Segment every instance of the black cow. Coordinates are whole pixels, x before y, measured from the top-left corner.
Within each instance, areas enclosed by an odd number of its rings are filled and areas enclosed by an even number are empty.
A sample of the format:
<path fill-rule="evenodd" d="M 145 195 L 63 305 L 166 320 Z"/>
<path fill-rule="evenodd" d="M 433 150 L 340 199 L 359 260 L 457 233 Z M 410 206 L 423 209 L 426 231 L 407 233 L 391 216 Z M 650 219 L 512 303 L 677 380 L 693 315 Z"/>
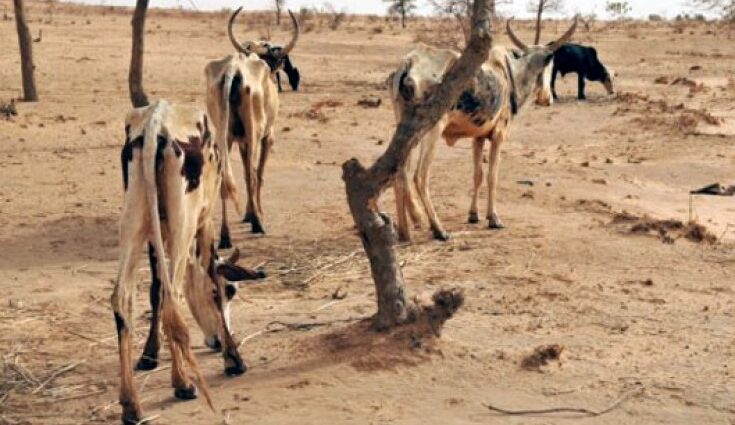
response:
<path fill-rule="evenodd" d="M 283 70 L 286 74 L 288 78 L 289 84 L 294 91 L 298 91 L 300 80 L 300 74 L 298 68 L 294 67 L 290 59 L 289 55 L 282 55 L 283 48 L 280 46 L 272 45 L 266 42 L 260 42 L 261 46 L 267 49 L 267 54 L 259 54 L 259 57 L 269 65 L 272 73 L 274 73 L 276 78 L 279 92 L 283 91 L 281 83 L 280 70 Z"/>
<path fill-rule="evenodd" d="M 560 49 L 555 52 L 551 83 L 552 92 L 554 99 L 558 99 L 555 87 L 557 73 L 560 72 L 564 76 L 569 73 L 573 72 L 578 74 L 578 100 L 585 100 L 585 80 L 602 82 L 609 94 L 614 94 L 613 83 L 614 73 L 603 65 L 598 58 L 596 49 L 572 43 L 566 43 Z"/>

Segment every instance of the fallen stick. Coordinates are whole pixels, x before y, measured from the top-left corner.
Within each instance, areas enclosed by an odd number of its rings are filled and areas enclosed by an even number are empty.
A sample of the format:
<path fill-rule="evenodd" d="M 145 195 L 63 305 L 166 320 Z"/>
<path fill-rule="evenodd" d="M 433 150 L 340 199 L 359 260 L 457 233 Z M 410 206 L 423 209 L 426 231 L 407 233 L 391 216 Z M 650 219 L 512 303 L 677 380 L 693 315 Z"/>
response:
<path fill-rule="evenodd" d="M 483 406 L 492 411 L 511 416 L 540 415 L 560 413 L 574 413 L 589 417 L 595 417 L 603 415 L 617 408 L 625 402 L 629 398 L 640 393 L 644 390 L 641 388 L 636 391 L 632 391 L 622 395 L 608 407 L 600 411 L 596 411 L 585 408 L 576 408 L 562 407 L 545 409 L 511 410 L 502 408 L 488 404 L 483 404 Z"/>
<path fill-rule="evenodd" d="M 53 380 L 59 376 L 74 369 L 80 364 L 85 361 L 80 361 L 82 362 L 77 362 L 63 367 L 54 372 L 36 388 L 30 394 L 35 394 L 37 393 Z"/>

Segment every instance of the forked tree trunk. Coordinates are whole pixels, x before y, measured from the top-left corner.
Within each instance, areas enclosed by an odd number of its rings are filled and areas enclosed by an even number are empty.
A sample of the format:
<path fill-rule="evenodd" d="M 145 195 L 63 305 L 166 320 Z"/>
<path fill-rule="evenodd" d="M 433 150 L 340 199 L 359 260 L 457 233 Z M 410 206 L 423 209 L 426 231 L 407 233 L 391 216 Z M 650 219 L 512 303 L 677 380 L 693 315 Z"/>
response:
<path fill-rule="evenodd" d="M 426 132 L 437 123 L 459 96 L 487 58 L 492 43 L 491 22 L 486 0 L 476 0 L 473 11 L 472 32 L 470 40 L 462 55 L 448 71 L 442 83 L 431 89 L 424 103 L 416 106 L 408 105 L 385 153 L 370 167 L 366 169 L 354 158 L 342 165 L 349 207 L 357 226 L 362 243 L 370 262 L 371 272 L 376 288 L 378 311 L 374 318 L 374 326 L 381 331 L 412 321 L 420 312 L 407 301 L 402 273 L 395 248 L 397 234 L 389 217 L 378 210 L 379 198 L 382 193 L 393 180 L 398 169 L 404 166 L 411 151 Z M 447 315 L 441 322 L 449 318 L 462 303 L 461 292 L 443 291 L 434 295 L 435 306 L 440 310 L 446 310 Z"/>
<path fill-rule="evenodd" d="M 38 97 L 36 88 L 34 72 L 36 67 L 33 62 L 32 45 L 32 38 L 25 17 L 23 0 L 14 0 L 14 9 L 21 59 L 22 82 L 23 88 L 23 97 L 26 102 L 34 102 L 38 101 Z"/>
<path fill-rule="evenodd" d="M 145 25 L 146 14 L 148 5 L 148 0 L 137 0 L 136 6 L 132 20 L 132 47 L 131 60 L 129 72 L 129 89 L 131 101 L 134 107 L 140 107 L 149 105 L 148 98 L 143 87 L 143 63 L 144 47 Z"/>

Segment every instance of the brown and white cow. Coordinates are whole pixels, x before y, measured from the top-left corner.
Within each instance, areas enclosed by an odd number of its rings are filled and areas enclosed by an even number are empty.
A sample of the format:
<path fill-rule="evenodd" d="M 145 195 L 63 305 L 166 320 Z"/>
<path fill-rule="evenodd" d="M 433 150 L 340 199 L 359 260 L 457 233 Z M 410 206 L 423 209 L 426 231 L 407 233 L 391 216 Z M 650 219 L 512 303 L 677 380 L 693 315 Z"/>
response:
<path fill-rule="evenodd" d="M 231 375 L 243 374 L 246 368 L 230 332 L 227 304 L 234 294 L 235 287 L 228 282 L 262 278 L 265 274 L 235 266 L 236 257 L 224 262 L 219 258 L 214 247 L 213 214 L 221 183 L 221 161 L 219 148 L 213 141 L 206 114 L 193 107 L 175 106 L 161 99 L 148 106 L 131 111 L 126 118 L 126 140 L 121 156 L 125 194 L 120 226 L 120 258 L 118 274 L 111 301 L 118 334 L 121 375 L 120 403 L 123 409 L 122 420 L 125 424 L 140 423 L 142 413 L 133 381 L 132 348 L 135 289 L 135 274 L 143 247 L 148 244 L 151 270 L 153 276 L 150 294 L 153 318 L 144 353 L 137 365 L 138 370 L 156 368 L 159 346 L 159 320 L 169 341 L 172 363 L 172 382 L 175 397 L 182 399 L 195 399 L 197 391 L 192 379 L 198 384 L 210 404 L 207 388 L 190 347 L 190 335 L 178 307 L 182 293 L 207 340 L 214 348 L 222 342 L 226 374 Z M 194 375 L 186 374 L 185 363 Z"/>
<path fill-rule="evenodd" d="M 207 108 L 217 130 L 217 142 L 224 154 L 225 179 L 222 197 L 222 222 L 219 247 L 223 249 L 231 247 L 226 204 L 226 197 L 236 201 L 238 197 L 231 174 L 229 152 L 233 142 L 238 145 L 243 164 L 247 195 L 247 205 L 243 222 L 249 222 L 253 233 L 265 233 L 263 222 L 262 195 L 265 168 L 271 148 L 274 143 L 274 127 L 279 108 L 278 92 L 269 65 L 258 56 L 263 48 L 260 44 L 253 42 L 239 43 L 232 32 L 232 24 L 240 8 L 231 17 L 228 26 L 231 41 L 238 53 L 209 63 L 205 69 L 207 84 Z M 294 33 L 291 42 L 281 51 L 280 55 L 288 55 L 295 45 L 299 32 L 298 23 L 291 13 L 294 25 Z"/>
<path fill-rule="evenodd" d="M 543 46 L 526 46 L 515 36 L 508 21 L 507 32 L 519 51 L 515 52 L 499 46 L 491 50 L 490 57 L 473 79 L 471 87 L 462 93 L 454 106 L 420 141 L 418 159 L 413 179 L 414 189 L 408 178 L 408 164 L 398 172 L 394 184 L 396 196 L 399 238 L 404 241 L 410 240 L 409 217 L 416 227 L 421 227 L 422 211 L 426 211 L 435 239 L 446 240 L 449 236 L 438 218 L 429 193 L 429 171 L 438 139 L 443 137 L 449 146 L 453 146 L 460 138 L 474 138 L 473 155 L 474 169 L 473 192 L 469 215 L 469 223 L 478 223 L 477 199 L 483 177 L 482 164 L 482 153 L 486 139 L 491 141 L 488 180 L 489 189 L 487 217 L 490 228 L 503 228 L 502 223 L 496 211 L 496 188 L 498 175 L 500 146 L 507 136 L 512 119 L 535 93 L 538 104 L 543 102 L 544 98 L 551 98 L 550 89 L 543 76 L 553 57 L 553 52 L 572 37 L 577 25 L 576 19 L 570 29 L 558 40 Z M 388 82 L 396 119 L 400 120 L 405 104 L 423 102 L 427 91 L 436 84 L 440 84 L 444 74 L 459 56 L 457 51 L 420 46 L 407 55 L 399 69 L 390 76 Z M 419 208 L 414 191 L 418 193 L 423 208 Z"/>

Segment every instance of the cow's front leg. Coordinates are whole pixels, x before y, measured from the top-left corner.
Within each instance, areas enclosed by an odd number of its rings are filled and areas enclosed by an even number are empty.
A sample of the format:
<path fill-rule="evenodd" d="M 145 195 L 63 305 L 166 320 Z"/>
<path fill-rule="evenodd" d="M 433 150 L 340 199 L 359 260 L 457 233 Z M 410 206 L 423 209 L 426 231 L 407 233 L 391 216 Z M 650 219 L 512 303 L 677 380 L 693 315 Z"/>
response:
<path fill-rule="evenodd" d="M 579 73 L 578 76 L 578 100 L 582 100 L 582 101 L 586 100 L 585 89 L 585 77 L 584 73 Z"/>
<path fill-rule="evenodd" d="M 500 150 L 508 129 L 508 120 L 507 118 L 500 121 L 498 126 L 493 133 L 490 150 L 490 155 L 488 179 L 488 205 L 487 216 L 489 229 L 501 229 L 505 227 L 499 217 L 496 209 L 497 199 L 497 185 L 499 172 L 500 154 Z"/>

